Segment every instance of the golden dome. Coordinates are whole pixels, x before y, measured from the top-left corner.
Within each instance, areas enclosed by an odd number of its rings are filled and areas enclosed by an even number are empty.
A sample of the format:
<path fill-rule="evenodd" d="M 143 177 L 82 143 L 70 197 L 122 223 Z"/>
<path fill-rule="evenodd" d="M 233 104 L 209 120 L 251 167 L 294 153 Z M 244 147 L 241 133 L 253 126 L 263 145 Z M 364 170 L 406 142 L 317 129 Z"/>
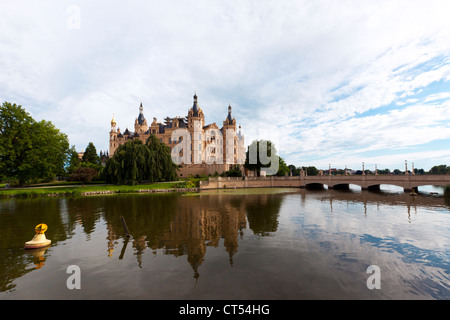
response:
<path fill-rule="evenodd" d="M 113 113 L 113 117 L 111 121 L 111 126 L 115 126 L 116 124 L 115 117 Z"/>

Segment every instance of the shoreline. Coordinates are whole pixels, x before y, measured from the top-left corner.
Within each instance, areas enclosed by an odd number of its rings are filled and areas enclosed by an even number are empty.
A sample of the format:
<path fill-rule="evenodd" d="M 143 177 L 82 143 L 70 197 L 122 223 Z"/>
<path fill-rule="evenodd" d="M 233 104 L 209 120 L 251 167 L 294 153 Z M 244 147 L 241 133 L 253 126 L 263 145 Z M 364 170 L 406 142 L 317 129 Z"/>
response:
<path fill-rule="evenodd" d="M 4 189 L 0 189 L 0 199 L 9 198 L 28 198 L 47 197 L 70 196 L 88 196 L 113 194 L 136 193 L 162 193 L 185 192 L 196 192 L 200 191 L 200 187 L 175 187 L 180 182 L 160 182 L 146 185 L 137 185 L 133 186 L 127 185 L 87 185 L 83 187 L 81 186 L 65 186 L 57 187 L 53 186 L 49 187 L 36 187 Z"/>
<path fill-rule="evenodd" d="M 200 188 L 173 188 L 169 189 L 141 189 L 134 191 L 130 191 L 126 192 L 122 191 L 113 191 L 109 190 L 103 191 L 93 191 L 83 192 L 79 195 L 86 196 L 105 194 L 132 193 L 160 193 L 181 192 L 196 192 L 200 191 Z"/>

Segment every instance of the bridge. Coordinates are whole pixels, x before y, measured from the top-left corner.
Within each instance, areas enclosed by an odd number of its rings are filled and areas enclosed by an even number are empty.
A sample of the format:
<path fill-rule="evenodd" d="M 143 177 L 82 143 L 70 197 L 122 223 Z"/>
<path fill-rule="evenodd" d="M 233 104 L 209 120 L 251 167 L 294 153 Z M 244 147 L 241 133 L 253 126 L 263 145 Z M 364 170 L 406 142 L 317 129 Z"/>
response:
<path fill-rule="evenodd" d="M 405 193 L 414 190 L 418 190 L 418 187 L 427 185 L 440 186 L 445 186 L 450 185 L 450 175 L 338 175 L 316 176 L 310 176 L 300 175 L 302 176 L 278 177 L 274 176 L 266 177 L 210 177 L 208 181 L 200 181 L 200 190 L 212 189 L 233 188 L 289 187 L 306 188 L 327 185 L 329 189 L 342 189 L 349 188 L 349 185 L 358 185 L 364 190 L 379 190 L 382 184 L 398 186 L 404 189 Z"/>

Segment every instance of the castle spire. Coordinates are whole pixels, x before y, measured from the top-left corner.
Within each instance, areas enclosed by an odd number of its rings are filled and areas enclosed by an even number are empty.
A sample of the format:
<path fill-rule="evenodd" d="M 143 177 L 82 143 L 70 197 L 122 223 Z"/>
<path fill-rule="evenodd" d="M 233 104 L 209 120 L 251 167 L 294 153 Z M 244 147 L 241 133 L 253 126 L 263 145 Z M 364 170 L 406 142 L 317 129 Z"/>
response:
<path fill-rule="evenodd" d="M 139 115 L 137 119 L 138 120 L 138 124 L 141 125 L 144 123 L 145 118 L 143 112 L 143 108 L 142 101 L 139 108 Z"/>
<path fill-rule="evenodd" d="M 230 124 L 232 123 L 232 117 L 231 112 L 232 110 L 231 105 L 229 105 L 228 110 L 228 114 L 227 119 Z"/>
<path fill-rule="evenodd" d="M 192 107 L 193 111 L 193 115 L 195 116 L 198 116 L 198 105 L 196 92 L 196 90 L 194 94 L 193 109 Z"/>

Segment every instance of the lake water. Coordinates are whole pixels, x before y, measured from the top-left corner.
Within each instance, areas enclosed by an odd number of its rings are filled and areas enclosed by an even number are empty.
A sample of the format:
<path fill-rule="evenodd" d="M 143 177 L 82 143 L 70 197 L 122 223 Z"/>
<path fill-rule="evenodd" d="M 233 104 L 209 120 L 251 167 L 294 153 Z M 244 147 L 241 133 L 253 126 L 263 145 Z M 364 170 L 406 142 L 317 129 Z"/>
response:
<path fill-rule="evenodd" d="M 201 192 L 197 194 L 128 194 L 107 196 L 12 199 L 0 199 L 0 299 L 450 299 L 450 209 L 442 197 L 428 196 L 426 192 L 414 198 L 407 193 L 388 190 L 382 192 L 290 189 L 244 189 Z M 40 223 L 48 224 L 47 238 L 52 240 L 51 246 L 43 250 L 33 251 L 23 250 L 24 243 L 33 237 L 35 226 Z M 67 279 L 72 275 L 66 271 L 71 264 L 79 267 L 81 289 L 67 289 Z M 372 274 L 366 271 L 372 264 L 379 268 L 380 289 L 369 289 L 367 283 Z M 120 216 L 125 218 L 131 236 L 127 239 Z"/>

